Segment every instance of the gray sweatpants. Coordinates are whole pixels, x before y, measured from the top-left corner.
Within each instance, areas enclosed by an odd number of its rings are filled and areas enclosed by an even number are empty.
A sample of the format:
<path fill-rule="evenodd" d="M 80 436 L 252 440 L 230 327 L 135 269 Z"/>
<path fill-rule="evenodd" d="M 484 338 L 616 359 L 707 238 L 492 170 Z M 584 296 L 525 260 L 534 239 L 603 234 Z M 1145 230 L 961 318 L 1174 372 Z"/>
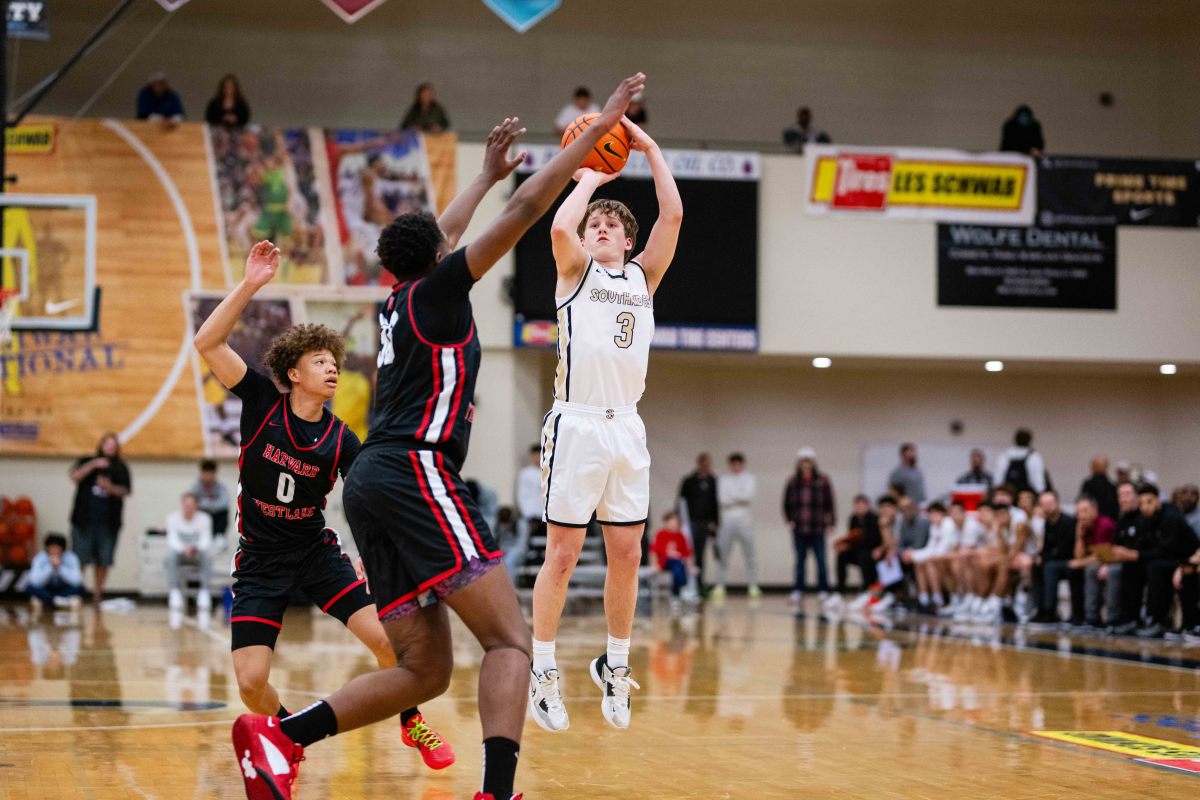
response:
<path fill-rule="evenodd" d="M 1108 567 L 1108 578 L 1103 581 L 1099 576 L 1100 564 L 1089 564 L 1085 570 L 1085 618 L 1090 621 L 1101 620 L 1102 582 L 1106 584 L 1103 589 L 1103 599 L 1109 621 L 1116 619 L 1120 612 L 1120 572 L 1122 567 L 1121 563 L 1110 563 Z"/>
<path fill-rule="evenodd" d="M 169 551 L 164 561 L 164 567 L 167 580 L 168 589 L 177 589 L 183 592 L 185 588 L 182 578 L 182 568 L 191 566 L 196 568 L 197 576 L 200 585 L 199 594 L 211 596 L 210 586 L 211 574 L 211 554 L 207 551 L 200 551 L 192 558 L 186 558 L 181 552 Z"/>
<path fill-rule="evenodd" d="M 730 516 L 721 522 L 718 540 L 718 546 L 720 551 L 718 584 L 725 586 L 734 543 L 740 544 L 745 562 L 747 582 L 751 586 L 757 586 L 755 543 L 752 521 L 748 517 Z"/>

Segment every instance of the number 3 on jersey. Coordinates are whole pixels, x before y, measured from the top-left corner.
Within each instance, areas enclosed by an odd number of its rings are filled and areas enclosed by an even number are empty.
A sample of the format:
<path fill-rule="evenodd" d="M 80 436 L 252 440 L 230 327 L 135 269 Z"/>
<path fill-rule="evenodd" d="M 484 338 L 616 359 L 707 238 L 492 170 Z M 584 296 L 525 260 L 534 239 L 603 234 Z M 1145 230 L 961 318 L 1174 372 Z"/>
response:
<path fill-rule="evenodd" d="M 633 341 L 633 335 L 636 318 L 631 312 L 622 312 L 615 318 L 620 327 L 620 333 L 614 337 L 614 342 L 619 348 L 626 349 L 632 345 Z"/>
<path fill-rule="evenodd" d="M 289 503 L 293 500 L 295 491 L 295 481 L 292 475 L 281 472 L 279 478 L 277 489 L 277 499 L 284 504 Z"/>

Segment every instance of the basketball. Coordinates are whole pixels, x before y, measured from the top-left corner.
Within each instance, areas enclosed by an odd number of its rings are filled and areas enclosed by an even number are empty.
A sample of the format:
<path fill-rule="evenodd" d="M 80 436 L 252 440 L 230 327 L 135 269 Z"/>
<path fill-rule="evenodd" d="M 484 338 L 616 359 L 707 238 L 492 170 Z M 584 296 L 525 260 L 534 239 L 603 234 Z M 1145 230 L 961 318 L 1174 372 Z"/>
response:
<path fill-rule="evenodd" d="M 630 142 L 628 132 L 621 123 L 614 126 L 599 140 L 580 166 L 608 174 L 620 172 L 626 164 L 630 151 Z M 598 117 L 599 113 L 589 113 L 577 117 L 566 129 L 562 138 L 562 147 L 566 147 Z"/>
<path fill-rule="evenodd" d="M 20 541 L 31 541 L 34 537 L 34 528 L 29 522 L 19 522 L 12 526 L 14 538 Z"/>
<path fill-rule="evenodd" d="M 7 542 L 10 538 L 10 528 L 5 522 L 0 522 L 0 542 Z"/>
<path fill-rule="evenodd" d="M 34 514 L 34 506 L 32 500 L 26 496 L 22 496 L 16 499 L 13 508 L 16 514 L 28 516 Z"/>
<path fill-rule="evenodd" d="M 25 546 L 20 544 L 10 546 L 7 550 L 6 561 L 9 565 L 14 566 L 25 565 L 30 561 L 29 552 Z"/>

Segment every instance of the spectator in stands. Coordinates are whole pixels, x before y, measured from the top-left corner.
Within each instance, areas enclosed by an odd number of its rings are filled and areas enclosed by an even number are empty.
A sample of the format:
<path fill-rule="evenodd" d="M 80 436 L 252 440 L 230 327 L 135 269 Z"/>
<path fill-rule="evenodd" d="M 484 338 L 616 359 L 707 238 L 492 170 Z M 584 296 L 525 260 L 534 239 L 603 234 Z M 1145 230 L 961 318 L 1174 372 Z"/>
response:
<path fill-rule="evenodd" d="M 590 90 L 584 86 L 579 86 L 574 92 L 572 101 L 564 106 L 557 115 L 555 122 L 556 132 L 561 136 L 569 125 L 578 117 L 584 114 L 600 112 L 600 108 L 593 100 Z"/>
<path fill-rule="evenodd" d="M 1094 499 L 1100 514 L 1114 520 L 1118 517 L 1119 513 L 1116 494 L 1116 485 L 1108 478 L 1109 460 L 1104 456 L 1096 456 L 1092 459 L 1090 467 L 1091 475 L 1081 484 L 1080 495 L 1090 497 Z"/>
<path fill-rule="evenodd" d="M 697 459 L 696 470 L 684 479 L 679 490 L 679 498 L 684 502 L 691 529 L 692 542 L 697 572 L 697 580 L 701 594 L 706 594 L 707 588 L 704 579 L 707 544 L 711 537 L 714 541 L 714 553 L 719 561 L 721 557 L 715 538 L 718 530 L 719 516 L 719 506 L 715 477 L 711 471 L 711 457 L 706 453 L 701 453 Z"/>
<path fill-rule="evenodd" d="M 1139 638 L 1161 638 L 1170 626 L 1170 612 L 1174 594 L 1173 579 L 1176 572 L 1198 549 L 1197 537 L 1181 514 L 1162 503 L 1158 487 L 1149 483 L 1142 483 L 1137 489 L 1140 510 L 1138 547 L 1136 563 L 1137 569 L 1130 574 L 1130 580 L 1122 579 L 1122 600 L 1130 604 L 1122 610 L 1133 610 L 1134 616 L 1141 601 L 1141 584 L 1146 586 L 1146 625 L 1136 630 Z"/>
<path fill-rule="evenodd" d="M 1124 577 L 1130 569 L 1129 562 L 1136 561 L 1140 533 L 1139 529 L 1140 507 L 1135 485 L 1129 481 L 1120 481 L 1117 485 L 1118 504 L 1120 515 L 1118 519 L 1112 547 L 1108 551 L 1107 562 L 1096 573 L 1096 579 L 1105 582 L 1105 601 L 1107 617 L 1106 632 L 1113 633 L 1120 629 L 1123 635 L 1134 632 L 1137 627 L 1137 608 L 1132 619 L 1124 619 L 1125 609 L 1122 602 Z M 1088 587 L 1090 591 L 1098 592 L 1098 588 Z M 1140 607 L 1140 594 L 1137 601 Z"/>
<path fill-rule="evenodd" d="M 214 460 L 206 459 L 200 463 L 200 476 L 189 491 L 197 497 L 199 509 L 210 516 L 212 523 L 212 530 L 217 550 L 223 549 L 224 538 L 228 529 L 230 497 L 226 487 L 217 480 L 218 465 Z"/>
<path fill-rule="evenodd" d="M 497 524 L 500 505 L 498 494 L 495 490 L 474 478 L 465 478 L 464 484 L 476 502 L 481 516 L 491 530 L 495 530 Z"/>
<path fill-rule="evenodd" d="M 1076 501 L 1076 536 L 1072 567 L 1084 569 L 1084 606 L 1085 625 L 1090 628 L 1099 629 L 1103 628 L 1100 585 L 1107 577 L 1107 565 L 1101 554 L 1111 548 L 1116 532 L 1116 523 L 1110 518 L 1101 514 L 1095 499 L 1085 495 Z M 1109 608 L 1114 609 L 1118 601 L 1114 592 Z"/>
<path fill-rule="evenodd" d="M 197 494 L 188 491 L 182 495 L 180 509 L 170 513 L 166 520 L 166 532 L 167 554 L 163 562 L 169 591 L 168 598 L 169 609 L 174 612 L 182 612 L 186 604 L 184 593 L 183 568 L 190 567 L 196 570 L 199 587 L 197 598 L 197 608 L 200 613 L 207 613 L 211 607 L 211 595 L 210 582 L 212 567 L 213 528 L 211 516 L 199 509 Z"/>
<path fill-rule="evenodd" d="M 158 71 L 149 76 L 149 82 L 140 91 L 137 97 L 136 117 L 140 120 L 160 120 L 166 128 L 176 127 L 183 119 L 185 112 L 180 96 L 168 85 L 166 72 Z"/>
<path fill-rule="evenodd" d="M 1129 461 L 1123 459 L 1117 461 L 1114 466 L 1115 476 L 1115 484 L 1119 486 L 1123 482 L 1134 482 L 1133 467 Z"/>
<path fill-rule="evenodd" d="M 990 492 L 993 485 L 993 476 L 985 469 L 986 461 L 986 455 L 982 449 L 975 448 L 970 451 L 970 469 L 959 476 L 955 484 L 962 485 L 981 485 L 985 487 L 985 492 Z"/>
<path fill-rule="evenodd" d="M 863 494 L 859 494 L 853 499 L 852 513 L 847 524 L 847 534 L 833 543 L 836 557 L 837 592 L 843 594 L 848 591 L 846 583 L 847 570 L 850 565 L 856 566 L 860 573 L 863 591 L 875 583 L 877 579 L 875 563 L 878 558 L 876 554 L 883 542 L 880 526 L 879 516 L 872 510 L 869 498 Z"/>
<path fill-rule="evenodd" d="M 1032 448 L 1033 433 L 1027 429 L 1017 429 L 1014 435 L 1014 445 L 999 459 L 996 478 L 1019 492 L 1023 490 L 1032 490 L 1038 494 L 1052 488 L 1049 483 L 1042 456 Z"/>
<path fill-rule="evenodd" d="M 903 494 L 897 501 L 898 516 L 895 527 L 896 531 L 897 552 L 904 567 L 905 576 L 911 581 L 915 579 L 915 572 L 913 554 L 924 549 L 929 542 L 930 536 L 930 520 L 920 514 L 920 505 L 911 497 Z"/>
<path fill-rule="evenodd" d="M 248 124 L 251 114 L 249 106 L 241 91 L 238 79 L 232 73 L 221 77 L 216 93 L 207 104 L 205 115 L 206 122 L 213 127 L 240 128 Z"/>
<path fill-rule="evenodd" d="M 43 550 L 33 558 L 25 590 L 29 593 L 32 613 L 36 616 L 41 612 L 43 604 L 66 605 L 77 608 L 84 593 L 82 571 L 79 558 L 75 553 L 67 551 L 67 540 L 61 533 L 50 533 L 45 537 Z"/>
<path fill-rule="evenodd" d="M 632 99 L 625 116 L 633 123 L 644 129 L 647 124 L 647 114 L 644 102 L 644 93 L 638 93 Z"/>
<path fill-rule="evenodd" d="M 1073 565 L 1079 529 L 1078 521 L 1073 517 L 1063 513 L 1057 494 L 1051 490 L 1041 494 L 1038 501 L 1045 527 L 1042 547 L 1039 557 L 1042 570 L 1042 591 L 1034 623 L 1053 624 L 1059 621 L 1057 615 L 1059 581 L 1066 579 L 1070 582 L 1071 604 L 1071 625 L 1082 625 L 1085 619 L 1084 606 L 1084 575 L 1082 570 Z"/>
<path fill-rule="evenodd" d="M 544 524 L 542 520 L 541 470 L 541 447 L 535 443 L 528 448 L 528 461 L 518 472 L 516 484 L 516 541 L 511 547 L 505 549 L 505 563 L 511 577 L 516 581 L 518 576 L 518 570 L 525 564 L 531 535 L 541 535 Z"/>
<path fill-rule="evenodd" d="M 1032 110 L 1028 105 L 1022 105 L 1017 107 L 1012 116 L 1003 124 L 1000 152 L 1015 152 L 1037 157 L 1041 156 L 1045 146 L 1040 122 L 1036 119 Z"/>
<path fill-rule="evenodd" d="M 450 129 L 450 121 L 447 113 L 442 105 L 437 101 L 433 83 L 426 82 L 418 85 L 415 92 L 414 100 L 408 109 L 399 127 L 404 130 L 415 130 L 426 133 L 441 133 Z"/>
<path fill-rule="evenodd" d="M 805 568 L 807 553 L 811 550 L 816 560 L 819 593 L 822 601 L 828 596 L 829 588 L 826 564 L 826 532 L 835 525 L 834 493 L 829 478 L 818 471 L 815 449 L 805 446 L 798 450 L 796 469 L 786 484 L 783 500 L 783 511 L 785 522 L 791 530 L 795 552 L 795 569 L 793 589 L 790 600 L 793 606 L 798 606 L 805 586 Z"/>
<path fill-rule="evenodd" d="M 1193 531 L 1200 535 L 1200 488 L 1193 484 L 1185 484 L 1176 490 L 1175 504 Z"/>
<path fill-rule="evenodd" d="M 745 457 L 740 453 L 733 453 L 728 458 L 729 474 L 720 476 L 717 481 L 717 489 L 720 511 L 718 582 L 713 594 L 718 601 L 724 597 L 727 573 L 735 543 L 740 546 L 745 563 L 748 595 L 751 601 L 757 601 L 762 594 L 757 582 L 756 555 L 753 525 L 752 502 L 756 493 L 756 478 L 745 470 Z"/>
<path fill-rule="evenodd" d="M 650 549 L 657 558 L 657 563 L 660 571 L 670 572 L 672 579 L 672 598 L 671 603 L 672 611 L 677 611 L 682 591 L 687 584 L 688 576 L 692 561 L 692 550 L 680 526 L 680 517 L 675 511 L 664 513 L 662 528 L 656 533 Z"/>
<path fill-rule="evenodd" d="M 911 564 L 918 588 L 917 607 L 921 613 L 939 613 L 943 604 L 943 576 L 939 560 L 948 553 L 954 545 L 954 532 L 953 521 L 949 519 L 945 506 L 936 501 L 929 504 L 926 510 L 929 533 L 926 542 L 922 547 L 908 551 L 907 563 Z"/>
<path fill-rule="evenodd" d="M 994 506 L 1009 506 L 1014 523 L 1029 523 L 1029 517 L 1026 511 L 1015 504 L 1018 493 L 1011 485 L 1003 484 L 994 488 L 989 498 Z"/>
<path fill-rule="evenodd" d="M 901 496 L 910 498 L 919 506 L 925 502 L 926 498 L 925 480 L 923 473 L 917 465 L 917 449 L 914 443 L 905 443 L 900 446 L 899 454 L 900 462 L 889 475 L 888 480 L 889 487 Z"/>
<path fill-rule="evenodd" d="M 100 439 L 95 456 L 78 458 L 70 473 L 70 479 L 77 485 L 71 515 L 73 549 L 83 566 L 94 565 L 93 598 L 97 604 L 102 600 L 108 571 L 112 564 L 119 531 L 122 523 L 124 499 L 132 492 L 130 471 L 120 455 L 120 445 L 115 433 L 108 432 Z"/>
<path fill-rule="evenodd" d="M 812 121 L 812 112 L 806 105 L 798 108 L 796 125 L 785 128 L 782 135 L 785 146 L 799 154 L 803 154 L 805 145 L 809 143 L 829 143 L 833 141 L 828 133 L 813 126 Z"/>

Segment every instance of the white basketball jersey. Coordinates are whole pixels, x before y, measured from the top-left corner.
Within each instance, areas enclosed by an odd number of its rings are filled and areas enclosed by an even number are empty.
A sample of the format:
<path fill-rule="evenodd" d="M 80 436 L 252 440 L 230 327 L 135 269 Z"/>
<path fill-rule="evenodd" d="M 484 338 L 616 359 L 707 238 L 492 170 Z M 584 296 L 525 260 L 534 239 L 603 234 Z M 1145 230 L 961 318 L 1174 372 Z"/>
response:
<path fill-rule="evenodd" d="M 554 400 L 608 408 L 636 405 L 644 393 L 650 344 L 654 334 L 653 301 L 642 265 L 635 261 L 628 262 L 623 270 L 611 271 L 589 258 L 584 274 L 574 292 L 566 298 L 557 298 L 558 344 L 558 364 L 555 375 Z"/>

